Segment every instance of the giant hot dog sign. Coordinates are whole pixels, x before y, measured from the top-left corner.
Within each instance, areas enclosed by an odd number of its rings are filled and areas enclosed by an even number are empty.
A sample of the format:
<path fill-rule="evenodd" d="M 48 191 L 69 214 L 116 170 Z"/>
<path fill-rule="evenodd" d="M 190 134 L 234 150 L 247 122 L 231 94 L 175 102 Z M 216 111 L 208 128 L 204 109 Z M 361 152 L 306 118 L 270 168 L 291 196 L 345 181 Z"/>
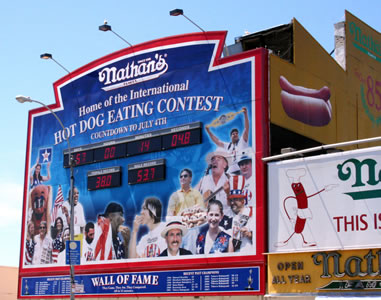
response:
<path fill-rule="evenodd" d="M 79 264 L 75 266 L 76 293 L 84 295 L 111 294 L 171 295 L 175 294 L 200 295 L 212 292 L 227 294 L 264 294 L 263 195 L 263 167 L 260 160 L 266 148 L 264 144 L 265 104 L 264 93 L 266 50 L 256 50 L 225 58 L 220 57 L 226 32 L 208 32 L 166 38 L 134 46 L 109 55 L 76 70 L 55 83 L 56 103 L 51 107 L 62 121 L 64 128 L 44 108 L 30 111 L 27 151 L 23 222 L 22 251 L 20 263 L 20 297 L 65 295 L 69 294 L 68 249 L 65 242 L 69 240 L 70 212 L 69 194 L 70 154 L 74 159 L 74 239 L 80 241 Z M 206 239 L 211 233 L 214 237 L 211 244 Z"/>

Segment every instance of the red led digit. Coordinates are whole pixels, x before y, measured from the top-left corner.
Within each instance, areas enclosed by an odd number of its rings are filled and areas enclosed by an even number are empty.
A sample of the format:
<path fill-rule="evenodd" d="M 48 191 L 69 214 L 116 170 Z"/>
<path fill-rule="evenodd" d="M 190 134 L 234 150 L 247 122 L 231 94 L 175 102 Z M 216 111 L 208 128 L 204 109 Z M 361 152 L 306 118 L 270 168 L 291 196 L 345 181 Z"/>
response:
<path fill-rule="evenodd" d="M 107 174 L 106 184 L 107 186 L 111 186 L 112 180 L 112 176 L 110 173 L 108 176 Z"/>
<path fill-rule="evenodd" d="M 185 144 L 184 143 L 184 135 L 185 134 L 182 133 L 178 134 L 178 139 L 181 145 Z"/>
<path fill-rule="evenodd" d="M 97 176 L 96 179 L 96 188 L 99 188 L 101 185 L 101 176 Z"/>
<path fill-rule="evenodd" d="M 82 152 L 82 158 L 81 163 L 87 162 L 86 161 L 86 152 Z"/>
<path fill-rule="evenodd" d="M 145 169 L 144 170 L 143 181 L 145 181 L 149 180 L 149 169 L 147 168 Z"/>
<path fill-rule="evenodd" d="M 190 135 L 191 135 L 190 131 L 188 131 L 185 133 L 184 144 L 189 144 L 190 140 Z"/>
<path fill-rule="evenodd" d="M 153 166 L 151 169 L 151 179 L 154 179 L 155 177 L 155 169 Z"/>
<path fill-rule="evenodd" d="M 177 137 L 178 139 L 177 134 L 174 134 L 172 137 L 172 139 L 171 146 L 174 147 L 177 145 Z"/>
<path fill-rule="evenodd" d="M 106 185 L 106 181 L 107 177 L 106 176 L 102 176 L 101 185 L 101 187 L 105 187 Z"/>
<path fill-rule="evenodd" d="M 141 182 L 143 178 L 142 171 L 143 173 L 143 169 L 140 169 L 137 173 L 137 182 Z"/>

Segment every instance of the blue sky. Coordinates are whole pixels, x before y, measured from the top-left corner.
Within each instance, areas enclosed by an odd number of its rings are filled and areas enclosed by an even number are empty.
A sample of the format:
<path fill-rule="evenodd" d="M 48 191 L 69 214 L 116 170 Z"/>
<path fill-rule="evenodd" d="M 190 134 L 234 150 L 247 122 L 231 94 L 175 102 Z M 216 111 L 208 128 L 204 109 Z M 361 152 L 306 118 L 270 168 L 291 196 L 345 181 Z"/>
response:
<path fill-rule="evenodd" d="M 72 71 L 87 63 L 128 46 L 110 32 L 100 32 L 97 27 L 106 19 L 114 31 L 134 45 L 147 41 L 168 36 L 196 32 L 197 28 L 182 16 L 174 17 L 169 16 L 169 11 L 175 8 L 183 8 L 184 14 L 206 30 L 228 30 L 226 45 L 234 44 L 234 38 L 244 35 L 245 30 L 251 33 L 288 23 L 295 17 L 314 37 L 328 53 L 334 48 L 334 23 L 344 20 L 344 13 L 346 9 L 379 32 L 381 28 L 381 19 L 379 15 L 381 4 L 379 0 L 359 1 L 346 0 L 330 1 L 255 1 L 251 0 L 231 1 L 219 0 L 167 1 L 141 0 L 137 1 L 119 0 L 100 1 L 96 0 L 66 1 L 32 1 L 22 0 L 4 2 L 0 11 L 1 26 L 0 37 L 0 97 L 2 104 L 0 123 L 1 154 L 0 187 L 2 194 L 0 198 L 0 231 L 3 244 L 0 248 L 0 265 L 18 266 L 21 230 L 22 204 L 22 196 L 24 177 L 28 110 L 37 106 L 29 103 L 20 104 L 15 101 L 15 95 L 23 94 L 48 104 L 54 103 L 53 82 L 66 75 L 65 71 L 53 62 L 40 59 L 40 54 L 48 52 L 67 69 Z"/>

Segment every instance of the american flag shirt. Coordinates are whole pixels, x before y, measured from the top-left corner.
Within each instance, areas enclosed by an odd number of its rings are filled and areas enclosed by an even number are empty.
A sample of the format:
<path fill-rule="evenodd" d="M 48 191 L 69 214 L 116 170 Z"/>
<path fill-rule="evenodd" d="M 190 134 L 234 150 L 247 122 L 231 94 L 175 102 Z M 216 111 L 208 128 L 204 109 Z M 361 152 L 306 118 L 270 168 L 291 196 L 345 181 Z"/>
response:
<path fill-rule="evenodd" d="M 125 251 L 124 247 L 123 242 L 119 236 L 117 236 L 116 239 L 113 239 L 113 243 L 115 254 L 115 258 L 117 259 L 121 259 L 126 257 L 125 255 Z"/>
<path fill-rule="evenodd" d="M 30 240 L 26 240 L 26 244 L 25 261 L 25 265 L 31 265 L 32 263 L 33 256 L 34 252 L 35 243 L 32 239 Z"/>
<path fill-rule="evenodd" d="M 65 249 L 65 246 L 62 240 L 62 232 L 57 235 L 57 236 L 53 241 L 53 246 L 52 257 L 53 263 L 57 263 L 58 255 L 61 252 Z"/>

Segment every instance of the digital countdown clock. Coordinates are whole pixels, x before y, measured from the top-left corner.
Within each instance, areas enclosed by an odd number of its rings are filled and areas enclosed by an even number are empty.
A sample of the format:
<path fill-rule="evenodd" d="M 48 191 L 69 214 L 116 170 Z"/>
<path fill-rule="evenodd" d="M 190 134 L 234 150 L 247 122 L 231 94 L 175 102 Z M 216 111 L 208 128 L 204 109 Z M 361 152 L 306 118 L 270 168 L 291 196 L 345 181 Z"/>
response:
<path fill-rule="evenodd" d="M 198 129 L 191 129 L 193 130 L 189 130 L 177 132 L 170 133 L 172 134 L 164 135 L 162 138 L 162 149 L 165 150 L 180 147 L 192 145 L 201 143 L 201 139 L 200 130 Z"/>
<path fill-rule="evenodd" d="M 122 167 L 118 166 L 116 167 L 112 167 L 96 170 L 88 171 L 87 176 L 87 186 L 88 190 L 95 190 L 114 187 L 118 187 L 121 186 L 121 168 Z"/>
<path fill-rule="evenodd" d="M 157 159 L 159 160 L 154 160 L 137 163 L 132 164 L 128 165 L 128 184 L 132 185 L 135 184 L 150 182 L 156 181 L 165 180 L 165 159 Z"/>
<path fill-rule="evenodd" d="M 71 152 L 76 166 L 77 166 L 115 159 L 164 150 L 168 150 L 180 147 L 189 146 L 202 143 L 201 139 L 202 125 L 200 121 L 166 129 L 159 130 L 147 133 L 94 144 L 85 145 L 71 149 Z M 70 167 L 69 162 L 69 149 L 64 149 L 64 167 Z"/>

